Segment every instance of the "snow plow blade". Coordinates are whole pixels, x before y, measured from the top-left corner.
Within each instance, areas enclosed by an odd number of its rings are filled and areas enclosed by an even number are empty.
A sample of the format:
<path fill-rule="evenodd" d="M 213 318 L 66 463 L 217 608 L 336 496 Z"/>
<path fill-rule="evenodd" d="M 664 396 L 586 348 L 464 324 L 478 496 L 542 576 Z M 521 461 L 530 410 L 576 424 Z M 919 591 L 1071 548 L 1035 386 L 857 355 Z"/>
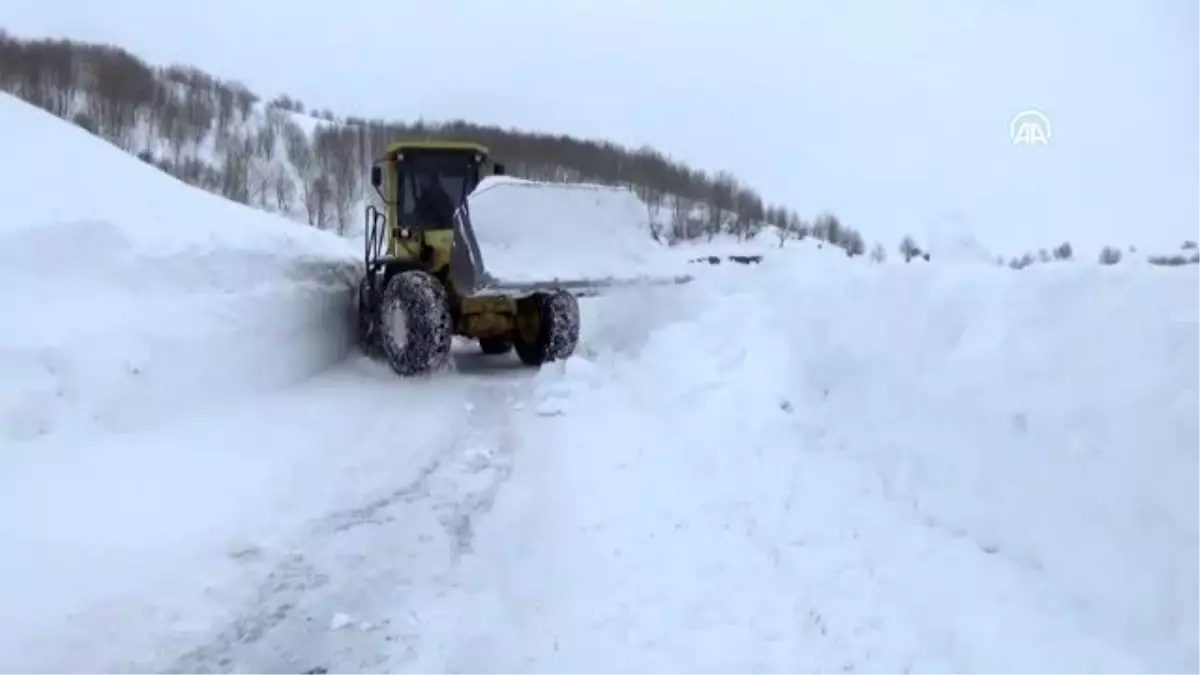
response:
<path fill-rule="evenodd" d="M 684 272 L 685 262 L 674 257 L 651 237 L 645 204 L 628 188 L 576 183 L 548 183 L 494 175 L 481 181 L 456 216 L 454 252 L 450 273 L 465 296 L 518 296 L 561 289 L 581 298 L 646 287 L 675 285 L 690 282 L 692 277 Z"/>

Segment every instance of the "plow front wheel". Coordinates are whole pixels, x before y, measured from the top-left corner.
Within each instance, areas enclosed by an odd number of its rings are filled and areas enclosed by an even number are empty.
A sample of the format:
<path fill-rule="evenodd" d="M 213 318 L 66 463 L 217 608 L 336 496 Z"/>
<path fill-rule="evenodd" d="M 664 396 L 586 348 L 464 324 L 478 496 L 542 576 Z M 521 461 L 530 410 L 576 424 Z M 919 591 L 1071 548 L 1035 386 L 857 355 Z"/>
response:
<path fill-rule="evenodd" d="M 383 350 L 392 368 L 399 374 L 405 376 L 415 375 L 437 369 L 448 361 L 451 347 L 452 323 L 445 290 L 436 278 L 422 270 L 408 270 L 394 275 L 389 281 L 381 299 L 379 322 L 379 332 Z"/>

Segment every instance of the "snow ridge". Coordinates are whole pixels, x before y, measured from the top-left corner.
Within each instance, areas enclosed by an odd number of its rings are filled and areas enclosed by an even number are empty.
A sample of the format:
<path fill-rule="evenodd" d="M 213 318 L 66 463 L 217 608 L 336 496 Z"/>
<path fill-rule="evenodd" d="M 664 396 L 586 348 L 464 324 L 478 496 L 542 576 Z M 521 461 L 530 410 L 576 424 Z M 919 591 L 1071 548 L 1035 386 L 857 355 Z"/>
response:
<path fill-rule="evenodd" d="M 117 428 L 230 396 L 259 392 L 298 381 L 343 358 L 350 346 L 347 324 L 356 259 L 354 247 L 332 235 L 305 228 L 188 186 L 89 134 L 4 93 L 0 97 L 0 127 L 17 130 L 5 145 L 7 172 L 1 177 L 11 196 L 0 204 L 0 314 L 10 319 L 0 340 L 0 439 L 29 439 L 78 424 Z"/>

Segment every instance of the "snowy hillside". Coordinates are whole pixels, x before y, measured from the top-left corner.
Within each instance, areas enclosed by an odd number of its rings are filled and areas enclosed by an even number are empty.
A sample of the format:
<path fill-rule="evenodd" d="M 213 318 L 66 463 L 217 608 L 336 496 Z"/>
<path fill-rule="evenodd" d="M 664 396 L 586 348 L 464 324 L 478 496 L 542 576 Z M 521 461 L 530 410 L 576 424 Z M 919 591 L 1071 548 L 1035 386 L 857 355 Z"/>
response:
<path fill-rule="evenodd" d="M 340 324 L 348 312 L 356 249 L 333 235 L 305 228 L 186 185 L 91 135 L 8 95 L 0 93 L 0 126 L 10 132 L 5 145 L 5 199 L 0 200 L 0 315 L 8 318 L 0 343 L 0 439 L 28 439 L 76 421 L 118 427 L 139 419 L 177 412 L 193 403 L 290 384 L 343 357 L 347 346 Z"/>
<path fill-rule="evenodd" d="M 745 237 L 769 224 L 796 231 L 819 228 L 802 220 L 794 209 L 765 203 L 759 194 L 726 171 L 698 171 L 649 147 L 627 148 L 606 140 L 503 128 L 458 120 L 438 122 L 369 119 L 308 108 L 285 94 L 266 101 L 240 82 L 221 79 L 193 67 L 181 65 L 155 66 L 116 46 L 55 39 L 22 39 L 0 29 L 0 91 L 7 91 L 85 129 L 190 184 L 238 202 L 283 215 L 308 225 L 355 237 L 360 227 L 361 203 L 375 195 L 363 182 L 368 164 L 396 140 L 440 138 L 481 142 L 507 165 L 512 175 L 548 182 L 598 183 L 632 188 L 645 204 L 647 231 L 642 235 L 674 242 L 724 233 Z M 843 224 L 847 247 L 863 242 L 860 234 Z"/>

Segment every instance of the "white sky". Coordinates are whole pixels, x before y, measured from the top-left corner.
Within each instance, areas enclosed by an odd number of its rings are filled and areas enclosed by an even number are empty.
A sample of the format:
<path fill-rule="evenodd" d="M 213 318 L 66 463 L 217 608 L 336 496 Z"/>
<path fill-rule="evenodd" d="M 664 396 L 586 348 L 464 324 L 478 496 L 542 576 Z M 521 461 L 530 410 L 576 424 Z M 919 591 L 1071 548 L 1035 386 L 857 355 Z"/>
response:
<path fill-rule="evenodd" d="M 633 147 L 645 143 L 703 169 L 730 169 L 764 195 L 810 215 L 827 208 L 891 250 L 904 232 L 925 238 L 969 229 L 997 252 L 1016 253 L 1070 239 L 1078 249 L 1106 244 L 1174 245 L 1197 234 L 1200 217 L 1200 82 L 1197 3 L 1193 0 L 365 0 L 6 0 L 0 25 L 19 35 L 56 35 L 117 43 L 153 62 L 180 61 L 244 82 L 266 97 L 283 91 L 341 114 L 407 119 L 460 117 L 480 122 L 611 139 Z M 1050 147 L 1013 147 L 1007 132 L 1012 114 L 1031 107 L 1044 111 L 1054 123 Z"/>

